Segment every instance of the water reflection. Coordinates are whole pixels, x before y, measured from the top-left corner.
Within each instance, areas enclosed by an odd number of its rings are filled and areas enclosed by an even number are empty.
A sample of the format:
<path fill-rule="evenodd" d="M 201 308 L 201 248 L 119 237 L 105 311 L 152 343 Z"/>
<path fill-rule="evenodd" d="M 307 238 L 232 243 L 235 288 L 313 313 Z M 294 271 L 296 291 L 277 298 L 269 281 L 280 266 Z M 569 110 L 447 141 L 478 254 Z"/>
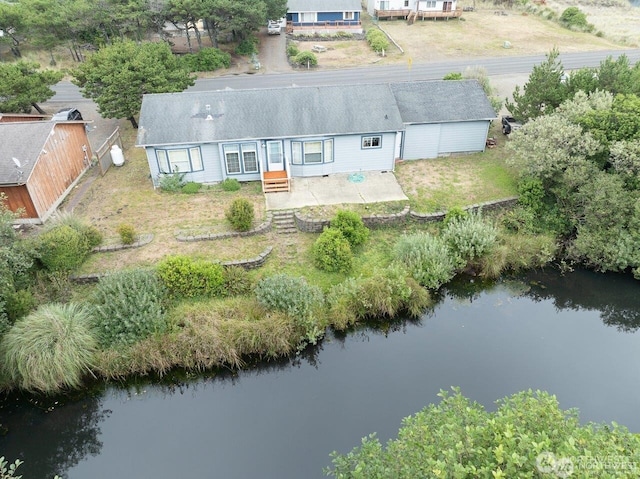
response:
<path fill-rule="evenodd" d="M 96 397 L 88 397 L 79 401 L 72 397 L 59 399 L 13 395 L 4 400 L 0 405 L 0 419 L 4 433 L 0 440 L 0 454 L 12 461 L 18 458 L 26 462 L 18 469 L 24 478 L 53 478 L 56 474 L 61 475 L 87 457 L 98 455 L 102 447 L 100 437 L 100 425 L 109 415 L 109 411 L 101 408 L 101 400 Z"/>

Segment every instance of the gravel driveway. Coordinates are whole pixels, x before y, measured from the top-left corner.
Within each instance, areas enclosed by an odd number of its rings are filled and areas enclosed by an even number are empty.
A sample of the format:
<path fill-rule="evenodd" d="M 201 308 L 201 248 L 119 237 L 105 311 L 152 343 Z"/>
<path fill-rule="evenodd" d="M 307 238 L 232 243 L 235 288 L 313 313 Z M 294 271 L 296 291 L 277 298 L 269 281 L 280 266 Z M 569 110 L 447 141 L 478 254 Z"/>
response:
<path fill-rule="evenodd" d="M 265 27 L 259 32 L 260 46 L 259 60 L 261 64 L 261 73 L 276 73 L 291 72 L 292 69 L 288 62 L 286 54 L 286 36 L 284 32 L 279 35 L 268 35 Z"/>

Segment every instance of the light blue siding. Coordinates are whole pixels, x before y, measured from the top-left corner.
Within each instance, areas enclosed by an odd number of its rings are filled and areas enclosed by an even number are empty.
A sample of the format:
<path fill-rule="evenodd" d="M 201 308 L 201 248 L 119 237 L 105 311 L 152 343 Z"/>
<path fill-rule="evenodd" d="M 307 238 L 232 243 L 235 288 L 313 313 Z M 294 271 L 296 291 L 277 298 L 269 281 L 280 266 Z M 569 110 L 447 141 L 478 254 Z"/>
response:
<path fill-rule="evenodd" d="M 190 181 L 207 184 L 208 183 L 216 183 L 224 179 L 220 165 L 220 157 L 218 153 L 217 145 L 208 144 L 194 145 L 182 145 L 172 147 L 177 149 L 195 147 L 199 146 L 203 165 L 203 171 L 191 172 L 185 174 L 185 181 Z M 155 187 L 158 187 L 158 179 L 160 171 L 155 148 L 151 147 L 146 147 L 145 149 L 150 170 L 151 178 Z M 160 149 L 168 149 L 164 147 Z"/>
<path fill-rule="evenodd" d="M 472 121 L 468 122 L 445 123 L 441 125 L 441 130 L 439 148 L 439 154 L 455 153 L 462 152 L 471 152 L 484 151 L 488 132 L 489 125 L 489 121 Z"/>
<path fill-rule="evenodd" d="M 403 147 L 402 158 L 405 160 L 412 160 L 428 158 L 437 158 L 439 151 L 440 132 L 441 124 L 413 124 L 406 126 L 406 130 L 403 141 Z"/>

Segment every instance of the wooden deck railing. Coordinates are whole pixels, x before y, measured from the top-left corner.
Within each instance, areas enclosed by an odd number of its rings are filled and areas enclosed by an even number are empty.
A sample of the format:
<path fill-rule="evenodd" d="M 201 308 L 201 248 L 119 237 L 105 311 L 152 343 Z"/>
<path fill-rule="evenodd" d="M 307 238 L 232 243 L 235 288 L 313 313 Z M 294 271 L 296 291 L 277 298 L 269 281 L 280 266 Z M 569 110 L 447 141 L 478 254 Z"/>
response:
<path fill-rule="evenodd" d="M 463 11 L 461 7 L 457 8 L 457 9 L 449 11 L 412 11 L 408 9 L 394 10 L 374 10 L 374 15 L 378 18 L 406 18 L 410 15 L 414 18 L 422 19 L 433 18 L 451 18 L 460 17 Z"/>
<path fill-rule="evenodd" d="M 342 21 L 336 20 L 334 21 L 310 22 L 296 22 L 288 21 L 286 27 L 286 32 L 290 33 L 295 30 L 313 30 L 324 29 L 347 30 L 356 28 L 359 29 L 363 27 L 360 21 L 350 20 Z"/>

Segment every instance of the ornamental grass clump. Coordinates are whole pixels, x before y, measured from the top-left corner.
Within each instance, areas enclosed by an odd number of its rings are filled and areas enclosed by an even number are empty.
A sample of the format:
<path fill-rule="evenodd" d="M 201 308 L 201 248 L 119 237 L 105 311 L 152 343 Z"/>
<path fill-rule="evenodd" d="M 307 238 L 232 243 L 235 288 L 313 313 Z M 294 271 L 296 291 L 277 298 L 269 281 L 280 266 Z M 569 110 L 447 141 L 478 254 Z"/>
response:
<path fill-rule="evenodd" d="M 456 267 L 455 256 L 450 250 L 445 242 L 440 238 L 423 232 L 402 236 L 396 243 L 394 247 L 394 256 L 401 264 L 405 266 L 415 280 L 420 284 L 430 289 L 437 289 L 454 277 Z"/>
<path fill-rule="evenodd" d="M 483 219 L 480 213 L 459 216 L 451 219 L 446 225 L 442 233 L 442 237 L 453 253 L 458 267 L 463 268 L 472 263 L 476 262 L 491 251 L 496 244 L 498 233 L 496 227 L 487 220 Z"/>
<path fill-rule="evenodd" d="M 81 305 L 72 303 L 65 304 L 51 303 L 41 307 L 16 323 L 5 334 L 0 343 L 0 358 L 2 365 L 3 375 L 7 377 L 11 385 L 33 392 L 56 393 L 68 388 L 77 388 L 81 386 L 83 377 L 90 373 L 95 354 L 98 349 L 98 340 L 89 309 Z"/>
<path fill-rule="evenodd" d="M 308 284 L 304 278 L 291 276 L 284 274 L 278 274 L 264 278 L 258 282 L 255 291 L 258 302 L 267 310 L 284 312 L 293 319 L 300 328 L 305 340 L 313 344 L 324 334 L 324 326 L 320 320 L 320 313 L 324 300 L 323 294 L 319 287 Z"/>
<path fill-rule="evenodd" d="M 139 270 L 130 270 L 115 273 L 101 278 L 98 284 L 92 299 L 95 320 L 100 342 L 103 347 L 134 343 L 153 334 L 166 332 L 167 326 L 164 304 L 165 296 L 165 289 L 153 271 Z"/>

